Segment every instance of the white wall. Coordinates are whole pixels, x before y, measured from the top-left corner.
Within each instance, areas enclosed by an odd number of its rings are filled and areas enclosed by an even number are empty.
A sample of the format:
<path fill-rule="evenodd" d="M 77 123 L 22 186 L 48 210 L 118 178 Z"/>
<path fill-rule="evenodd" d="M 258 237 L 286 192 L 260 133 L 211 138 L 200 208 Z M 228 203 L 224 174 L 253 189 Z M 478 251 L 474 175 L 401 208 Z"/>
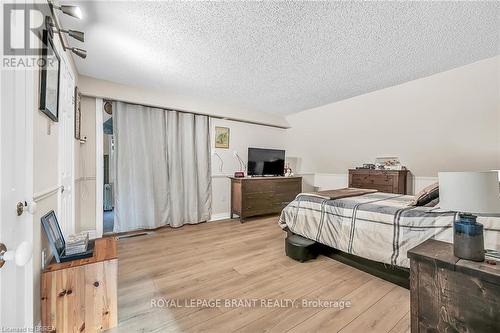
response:
<path fill-rule="evenodd" d="M 298 171 L 318 174 L 315 181 L 317 186 L 337 184 L 346 184 L 346 169 L 366 163 L 372 163 L 377 156 L 398 156 L 403 164 L 407 166 L 414 177 L 411 185 L 417 190 L 436 178 L 438 171 L 487 170 L 500 169 L 500 55 L 445 72 L 392 87 L 290 115 L 286 118 L 292 127 L 286 131 L 287 153 L 300 157 Z"/>
<path fill-rule="evenodd" d="M 84 95 L 107 99 L 111 99 L 125 102 L 142 104 L 162 108 L 169 108 L 199 113 L 219 117 L 256 122 L 284 127 L 288 127 L 288 124 L 283 116 L 242 109 L 236 106 L 227 104 L 223 101 L 216 103 L 197 98 L 175 94 L 165 91 L 157 91 L 136 87 L 129 86 L 85 76 L 79 76 L 79 88 Z"/>
<path fill-rule="evenodd" d="M 285 130 L 278 128 L 220 119 L 211 118 L 211 143 L 212 151 L 216 151 L 221 157 L 223 161 L 223 168 L 221 172 L 220 168 L 220 161 L 217 156 L 212 155 L 211 165 L 212 179 L 212 220 L 220 219 L 229 217 L 230 205 L 230 183 L 228 176 L 234 175 L 234 172 L 240 170 L 237 160 L 232 154 L 236 150 L 246 165 L 248 147 L 283 149 L 285 148 Z M 214 141 L 215 135 L 215 126 L 229 127 L 230 131 L 229 149 L 216 149 Z"/>
<path fill-rule="evenodd" d="M 35 107 L 33 119 L 33 197 L 59 186 L 58 166 L 59 152 L 59 123 L 51 121 L 45 114 L 38 110 L 39 105 L 40 87 L 40 78 L 38 74 L 35 83 L 38 90 L 36 96 Z M 33 255 L 34 275 L 33 279 L 34 293 L 33 314 L 34 312 L 34 324 L 38 324 L 41 319 L 40 296 L 40 279 L 42 267 L 41 263 L 42 259 L 42 250 L 45 250 L 48 255 L 50 253 L 45 234 L 42 232 L 40 220 L 42 216 L 51 210 L 58 212 L 58 199 L 57 194 L 53 194 L 37 202 L 37 208 L 33 218 L 34 227 L 33 228 Z M 57 36 L 55 36 L 54 41 L 55 47 L 62 61 L 67 62 L 70 68 L 71 74 L 77 83 L 78 76 L 72 58 L 67 53 L 63 51 Z M 65 87 L 64 76 L 61 76 L 60 87 Z M 71 136 L 68 140 L 74 140 Z"/>
<path fill-rule="evenodd" d="M 77 232 L 91 230 L 95 230 L 96 192 L 96 99 L 91 97 L 82 96 L 81 101 L 81 137 L 87 137 L 87 142 L 82 144 L 78 143 L 75 152 L 75 193 L 76 219 L 75 223 Z"/>
<path fill-rule="evenodd" d="M 435 75 L 288 116 L 287 120 L 292 127 L 286 130 L 277 128 L 214 118 L 211 122 L 212 149 L 217 151 L 223 160 L 223 171 L 219 170 L 220 160 L 212 155 L 213 206 L 212 219 L 226 218 L 229 214 L 230 192 L 228 176 L 238 169 L 238 163 L 232 155 L 235 149 L 246 162 L 248 147 L 278 148 L 287 150 L 287 157 L 296 173 L 304 176 L 303 190 L 347 187 L 347 169 L 372 161 L 378 156 L 398 156 L 412 173 L 409 183 L 410 193 L 417 191 L 436 180 L 437 172 L 443 170 L 459 170 L 500 169 L 500 56 Z M 139 93 L 139 90 L 85 77 L 80 77 L 82 91 L 98 96 L 140 102 L 150 105 L 162 105 L 168 101 L 153 93 Z M 230 127 L 230 149 L 214 149 L 214 126 Z M 95 98 L 89 98 L 89 108 L 95 113 Z M 95 165 L 95 155 L 88 154 L 88 165 Z M 82 103 L 82 111 L 85 115 L 86 108 Z M 89 138 L 88 146 L 94 141 Z"/>
<path fill-rule="evenodd" d="M 59 130 L 58 124 L 53 122 L 44 114 L 38 110 L 38 102 L 37 100 L 33 118 L 33 163 L 34 167 L 33 172 L 33 197 L 59 185 L 57 162 L 58 158 Z M 37 208 L 33 218 L 33 255 L 34 273 L 33 282 L 34 298 L 33 302 L 34 324 L 40 323 L 41 318 L 40 295 L 40 279 L 42 267 L 42 250 L 45 250 L 46 255 L 50 253 L 48 243 L 45 234 L 42 230 L 40 220 L 43 215 L 52 210 L 58 213 L 58 198 L 56 193 L 37 202 Z M 38 92 L 37 96 L 39 96 L 39 81 L 37 84 Z"/>

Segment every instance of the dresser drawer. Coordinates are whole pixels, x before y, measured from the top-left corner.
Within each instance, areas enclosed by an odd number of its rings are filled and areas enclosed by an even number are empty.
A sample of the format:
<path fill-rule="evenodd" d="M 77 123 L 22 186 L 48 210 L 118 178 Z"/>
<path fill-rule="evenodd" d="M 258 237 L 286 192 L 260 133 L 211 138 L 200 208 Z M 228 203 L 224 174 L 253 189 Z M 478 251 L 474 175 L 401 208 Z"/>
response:
<path fill-rule="evenodd" d="M 356 169 L 351 169 L 349 172 L 349 187 L 372 189 L 375 189 L 381 192 L 389 193 L 406 194 L 406 188 L 407 170 L 378 170 Z"/>
<path fill-rule="evenodd" d="M 247 194 L 260 193 L 268 192 L 272 192 L 274 187 L 272 183 L 264 181 L 266 180 L 264 179 L 258 179 L 254 180 L 245 182 L 242 183 L 243 188 L 243 192 Z"/>
<path fill-rule="evenodd" d="M 364 183 L 354 183 L 349 186 L 349 187 L 378 190 L 379 192 L 390 193 L 395 193 L 394 191 L 394 187 L 391 185 L 380 185 Z"/>
<path fill-rule="evenodd" d="M 265 178 L 259 179 L 254 179 L 250 181 L 243 182 L 244 192 L 248 194 L 255 193 L 271 192 L 275 193 L 292 192 L 300 191 L 301 187 L 301 181 L 297 181 L 297 179 L 273 179 L 273 181 L 270 181 L 264 177 Z"/>
<path fill-rule="evenodd" d="M 274 204 L 283 208 L 296 198 L 296 193 L 301 192 L 299 191 L 295 191 L 297 192 L 289 193 L 280 193 L 275 195 L 272 200 Z"/>
<path fill-rule="evenodd" d="M 273 202 L 273 192 L 262 192 L 258 193 L 247 193 L 245 197 L 244 198 L 242 208 L 246 210 L 253 209 L 257 207 L 259 207 L 267 209 L 267 208 L 272 206 Z"/>
<path fill-rule="evenodd" d="M 397 182 L 397 178 L 393 176 L 381 175 L 372 175 L 370 174 L 366 175 L 360 174 L 362 175 L 354 174 L 352 177 L 352 182 L 355 183 L 365 183 L 377 185 L 391 185 L 391 187 L 396 180 Z"/>

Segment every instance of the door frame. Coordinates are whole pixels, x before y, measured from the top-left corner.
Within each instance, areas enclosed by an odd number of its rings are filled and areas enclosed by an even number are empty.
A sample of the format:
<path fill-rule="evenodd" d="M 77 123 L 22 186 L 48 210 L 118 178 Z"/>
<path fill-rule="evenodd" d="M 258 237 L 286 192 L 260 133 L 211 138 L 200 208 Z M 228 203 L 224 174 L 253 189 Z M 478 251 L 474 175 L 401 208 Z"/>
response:
<path fill-rule="evenodd" d="M 59 220 L 63 225 L 61 226 L 64 233 L 68 235 L 75 233 L 76 226 L 75 201 L 75 148 L 73 139 L 74 127 L 74 97 L 76 82 L 74 75 L 71 71 L 71 67 L 65 57 L 61 57 L 61 65 L 59 87 L 59 117 L 58 132 L 59 136 L 58 141 L 58 182 L 59 186 L 63 186 L 64 184 L 62 171 L 65 169 L 65 165 L 69 160 L 71 172 L 70 188 L 58 191 L 58 212 L 61 215 L 63 211 L 63 194 L 63 190 L 69 191 L 71 208 L 69 221 L 63 216 L 60 216 Z M 70 89 L 65 85 L 69 84 L 63 75 L 69 75 L 71 84 Z M 63 107 L 69 107 L 69 110 L 62 110 Z"/>
<path fill-rule="evenodd" d="M 34 119 L 33 110 L 38 111 L 38 89 L 39 83 L 37 70 L 26 74 L 26 100 L 33 102 L 27 104 L 25 120 L 26 126 L 26 144 L 25 148 L 26 160 L 26 172 L 25 176 L 26 184 L 25 183 L 26 197 L 32 202 L 34 202 L 34 125 Z M 35 265 L 34 260 L 35 256 L 33 252 L 32 259 L 25 265 L 25 321 L 26 325 L 30 324 L 35 325 L 34 303 L 35 273 L 34 269 Z M 26 211 L 24 214 L 26 215 L 25 219 L 29 222 L 25 227 L 25 239 L 29 241 L 33 245 L 35 244 L 34 235 L 34 215 Z M 32 251 L 37 251 L 34 247 Z"/>
<path fill-rule="evenodd" d="M 24 125 L 24 129 L 19 133 L 16 127 L 12 128 L 15 138 L 0 135 L 0 159 L 10 161 L 4 165 L 0 164 L 0 222 L 4 227 L 8 223 L 16 223 L 16 231 L 13 235 L 2 233 L 0 241 L 6 244 L 8 250 L 13 250 L 23 241 L 27 241 L 33 245 L 37 244 L 34 240 L 34 217 L 25 209 L 22 215 L 9 222 L 3 221 L 3 214 L 13 214 L 7 212 L 15 212 L 15 207 L 5 207 L 5 197 L 12 196 L 11 192 L 3 191 L 4 187 L 2 174 L 7 168 L 13 170 L 24 170 L 15 178 L 23 180 L 14 184 L 16 189 L 16 200 L 32 203 L 34 192 L 33 180 L 34 170 L 33 160 L 34 146 L 33 130 L 34 114 L 38 109 L 38 87 L 39 81 L 38 70 L 26 69 L 7 70 L 0 74 L 0 91 L 13 98 L 3 102 L 9 110 L 3 110 L 0 103 L 0 128 L 4 126 L 2 122 L 6 121 Z M 0 302 L 0 322 L 4 323 L 3 316 L 9 316 L 22 309 L 22 318 L 18 317 L 16 325 L 32 329 L 36 323 L 34 323 L 34 269 L 35 265 L 33 257 L 24 267 L 11 267 L 16 265 L 11 261 L 6 262 L 2 270 L 8 269 L 15 269 L 18 277 L 23 276 L 20 283 L 16 283 L 12 286 L 17 292 L 20 288 L 24 289 L 22 300 L 10 301 L 7 309 L 2 307 L 2 302 Z M 13 155 L 7 157 L 3 154 L 12 152 L 2 150 L 5 139 L 14 139 L 16 147 L 12 144 Z M 12 80 L 7 78 L 12 85 L 3 86 L 2 81 L 3 75 L 12 76 Z M 23 165 L 16 165 L 17 160 L 14 155 L 22 156 Z M 3 5 L 0 9 L 0 17 L 3 17 Z M 3 44 L 3 29 L 0 29 L 2 36 L 0 40 Z M 0 273 L 0 284 L 3 277 Z M 14 3 L 23 3 L 18 0 Z M 22 140 L 20 143 L 16 138 Z M 38 250 L 34 247 L 33 251 Z"/>
<path fill-rule="evenodd" d="M 97 238 L 102 237 L 103 231 L 103 201 L 104 179 L 104 167 L 103 144 L 103 98 L 96 98 L 96 105 L 95 109 L 96 115 L 95 131 L 96 157 L 96 177 L 95 184 L 96 191 L 95 200 L 96 204 L 95 219 L 95 229 Z"/>

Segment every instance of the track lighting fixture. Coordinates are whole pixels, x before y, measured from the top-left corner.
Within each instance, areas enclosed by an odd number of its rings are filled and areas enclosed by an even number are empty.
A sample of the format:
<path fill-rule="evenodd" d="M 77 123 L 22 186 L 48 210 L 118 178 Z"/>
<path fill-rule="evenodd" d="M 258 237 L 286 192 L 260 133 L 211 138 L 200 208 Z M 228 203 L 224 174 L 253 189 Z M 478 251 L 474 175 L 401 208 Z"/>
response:
<path fill-rule="evenodd" d="M 63 13 L 76 18 L 80 19 L 82 18 L 82 14 L 81 10 L 78 6 L 68 5 L 64 5 L 58 6 L 54 5 L 54 8 L 61 10 Z"/>
<path fill-rule="evenodd" d="M 73 47 L 74 48 L 67 48 L 72 51 L 71 52 L 84 59 L 85 59 L 87 55 L 87 51 L 85 50 Z"/>
<path fill-rule="evenodd" d="M 67 30 L 61 29 L 60 32 L 66 33 L 71 37 L 81 42 L 84 42 L 84 33 L 80 31 L 72 30 Z"/>
<path fill-rule="evenodd" d="M 54 31 L 58 34 L 62 46 L 65 51 L 69 50 L 76 55 L 84 59 L 87 57 L 87 51 L 85 50 L 67 45 L 65 40 L 62 36 L 62 33 L 66 33 L 71 37 L 81 42 L 84 42 L 85 37 L 83 32 L 74 30 L 68 30 L 62 29 L 61 24 L 58 17 L 55 12 L 56 9 L 61 11 L 65 14 L 80 19 L 82 18 L 82 12 L 78 6 L 68 5 L 60 5 L 56 4 L 54 0 L 47 0 L 48 2 L 51 13 L 51 18 L 48 19 L 47 24 L 51 26 Z"/>

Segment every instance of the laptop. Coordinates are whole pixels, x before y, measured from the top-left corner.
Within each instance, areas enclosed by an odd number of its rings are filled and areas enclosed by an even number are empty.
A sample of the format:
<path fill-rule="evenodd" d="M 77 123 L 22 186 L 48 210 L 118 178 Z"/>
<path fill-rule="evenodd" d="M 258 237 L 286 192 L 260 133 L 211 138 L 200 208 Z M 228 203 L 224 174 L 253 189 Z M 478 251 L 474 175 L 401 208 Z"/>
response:
<path fill-rule="evenodd" d="M 41 218 L 41 222 L 46 234 L 53 254 L 55 258 L 57 263 L 65 262 L 78 259 L 88 258 L 93 256 L 94 244 L 94 240 L 89 240 L 87 250 L 83 252 L 69 255 L 65 255 L 65 242 L 64 237 L 62 233 L 54 211 L 52 210 Z"/>

